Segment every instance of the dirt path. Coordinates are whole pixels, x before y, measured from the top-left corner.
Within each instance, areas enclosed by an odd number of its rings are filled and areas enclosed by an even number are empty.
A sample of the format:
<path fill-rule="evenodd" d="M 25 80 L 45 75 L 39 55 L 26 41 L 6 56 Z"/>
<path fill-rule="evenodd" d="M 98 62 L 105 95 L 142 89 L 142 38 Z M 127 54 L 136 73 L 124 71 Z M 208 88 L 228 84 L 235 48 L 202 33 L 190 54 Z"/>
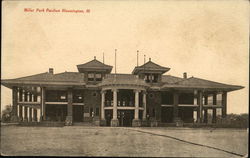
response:
<path fill-rule="evenodd" d="M 137 132 L 149 134 L 157 136 L 164 137 L 180 141 L 180 142 L 187 143 L 193 145 L 195 145 L 208 148 L 214 149 L 220 151 L 221 151 L 234 155 L 242 157 L 244 157 L 244 155 L 242 154 L 236 153 L 231 151 L 225 150 L 221 148 L 219 148 L 212 146 L 207 145 L 193 142 L 182 139 L 168 135 L 164 134 L 158 134 L 154 132 L 151 131 L 151 132 L 148 131 L 143 129 L 127 128 L 129 130 L 135 131 Z"/>

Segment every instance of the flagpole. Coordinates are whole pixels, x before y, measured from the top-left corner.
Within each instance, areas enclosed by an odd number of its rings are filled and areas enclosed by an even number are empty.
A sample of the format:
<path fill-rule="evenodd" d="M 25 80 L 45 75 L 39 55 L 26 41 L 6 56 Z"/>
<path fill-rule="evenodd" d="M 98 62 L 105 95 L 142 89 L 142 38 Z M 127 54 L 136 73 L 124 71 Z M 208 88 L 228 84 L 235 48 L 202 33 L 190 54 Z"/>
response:
<path fill-rule="evenodd" d="M 145 64 L 146 60 L 145 62 L 146 58 L 146 55 L 144 55 L 144 66 L 143 64 L 144 73 L 145 75 Z"/>
<path fill-rule="evenodd" d="M 138 56 L 139 50 L 137 50 L 137 68 L 139 64 L 138 61 Z"/>
<path fill-rule="evenodd" d="M 116 73 L 116 55 L 117 49 L 115 49 L 115 75 Z"/>

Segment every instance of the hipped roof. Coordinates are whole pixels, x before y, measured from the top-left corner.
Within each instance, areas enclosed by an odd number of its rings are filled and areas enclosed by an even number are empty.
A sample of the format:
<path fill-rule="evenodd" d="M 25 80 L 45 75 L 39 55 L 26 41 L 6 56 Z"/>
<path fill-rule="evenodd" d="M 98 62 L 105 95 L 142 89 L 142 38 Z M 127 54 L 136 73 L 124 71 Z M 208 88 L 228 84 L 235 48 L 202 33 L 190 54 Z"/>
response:
<path fill-rule="evenodd" d="M 162 89 L 169 88 L 178 88 L 183 89 L 181 88 L 188 89 L 211 89 L 216 90 L 229 91 L 238 90 L 244 88 L 243 86 L 233 85 L 226 84 L 212 81 L 207 80 L 194 77 L 191 77 L 186 79 L 182 79 L 172 78 L 172 80 L 170 80 L 175 82 L 166 82 L 162 87 Z"/>
<path fill-rule="evenodd" d="M 103 70 L 108 72 L 109 73 L 111 72 L 112 68 L 112 66 L 108 65 L 105 64 L 95 59 L 93 60 L 83 64 L 77 65 L 78 71 L 81 72 L 86 71 L 99 70 Z"/>
<path fill-rule="evenodd" d="M 3 80 L 1 81 L 2 85 L 3 85 L 10 88 L 13 86 L 20 85 L 33 85 L 31 84 L 38 85 L 72 85 L 70 86 L 77 85 L 85 85 L 84 78 L 84 74 L 76 72 L 66 72 L 55 74 L 54 74 L 46 72 L 44 73 L 42 73 L 24 77 L 13 79 L 9 79 Z"/>
<path fill-rule="evenodd" d="M 146 63 L 140 66 L 136 66 L 133 71 L 132 74 L 138 74 L 138 72 L 143 71 L 155 71 L 159 72 L 164 73 L 170 70 L 170 68 L 161 66 L 155 63 L 150 60 L 151 61 L 149 61 Z"/>

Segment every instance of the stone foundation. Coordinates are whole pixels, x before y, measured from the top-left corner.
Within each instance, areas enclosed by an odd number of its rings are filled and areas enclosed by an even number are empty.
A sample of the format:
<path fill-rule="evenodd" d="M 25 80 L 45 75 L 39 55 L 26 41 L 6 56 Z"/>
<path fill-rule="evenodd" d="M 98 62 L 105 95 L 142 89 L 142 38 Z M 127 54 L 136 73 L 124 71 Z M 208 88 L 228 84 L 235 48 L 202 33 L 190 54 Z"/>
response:
<path fill-rule="evenodd" d="M 150 118 L 150 127 L 157 127 L 158 125 L 158 121 L 154 118 Z"/>
<path fill-rule="evenodd" d="M 101 119 L 100 122 L 100 126 L 106 126 L 106 120 L 105 119 Z"/>
<path fill-rule="evenodd" d="M 140 127 L 141 125 L 141 120 L 137 119 L 133 119 L 132 122 L 132 127 Z"/>
<path fill-rule="evenodd" d="M 141 122 L 141 126 L 146 127 L 150 126 L 149 125 L 149 120 L 143 119 Z"/>
<path fill-rule="evenodd" d="M 100 126 L 100 121 L 99 117 L 94 117 L 93 120 L 93 122 L 92 122 L 94 126 Z"/>
<path fill-rule="evenodd" d="M 67 116 L 65 122 L 66 127 L 67 126 L 71 126 L 72 124 L 72 119 L 73 121 L 72 116 Z"/>
<path fill-rule="evenodd" d="M 18 122 L 19 120 L 18 116 L 15 115 L 11 117 L 11 121 L 14 122 Z"/>
<path fill-rule="evenodd" d="M 111 121 L 111 125 L 112 127 L 116 127 L 119 126 L 119 120 L 117 119 L 112 119 Z"/>
<path fill-rule="evenodd" d="M 174 118 L 173 122 L 175 123 L 177 127 L 183 127 L 183 122 L 179 117 L 175 117 L 177 118 Z"/>

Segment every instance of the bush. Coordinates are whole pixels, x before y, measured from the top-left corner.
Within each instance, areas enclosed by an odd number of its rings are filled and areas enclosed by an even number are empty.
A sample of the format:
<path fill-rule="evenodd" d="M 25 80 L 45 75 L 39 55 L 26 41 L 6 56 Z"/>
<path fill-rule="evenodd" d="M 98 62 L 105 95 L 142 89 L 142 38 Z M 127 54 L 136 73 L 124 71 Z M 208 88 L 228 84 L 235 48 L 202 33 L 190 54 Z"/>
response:
<path fill-rule="evenodd" d="M 249 115 L 247 114 L 228 114 L 226 118 L 223 118 L 219 116 L 218 118 L 217 116 L 217 124 L 222 124 L 226 126 L 238 128 L 247 128 L 249 127 L 248 123 L 249 125 Z"/>
<path fill-rule="evenodd" d="M 11 105 L 7 105 L 3 111 L 2 110 L 2 114 L 1 121 L 4 122 L 10 122 L 11 118 L 12 106 Z"/>

